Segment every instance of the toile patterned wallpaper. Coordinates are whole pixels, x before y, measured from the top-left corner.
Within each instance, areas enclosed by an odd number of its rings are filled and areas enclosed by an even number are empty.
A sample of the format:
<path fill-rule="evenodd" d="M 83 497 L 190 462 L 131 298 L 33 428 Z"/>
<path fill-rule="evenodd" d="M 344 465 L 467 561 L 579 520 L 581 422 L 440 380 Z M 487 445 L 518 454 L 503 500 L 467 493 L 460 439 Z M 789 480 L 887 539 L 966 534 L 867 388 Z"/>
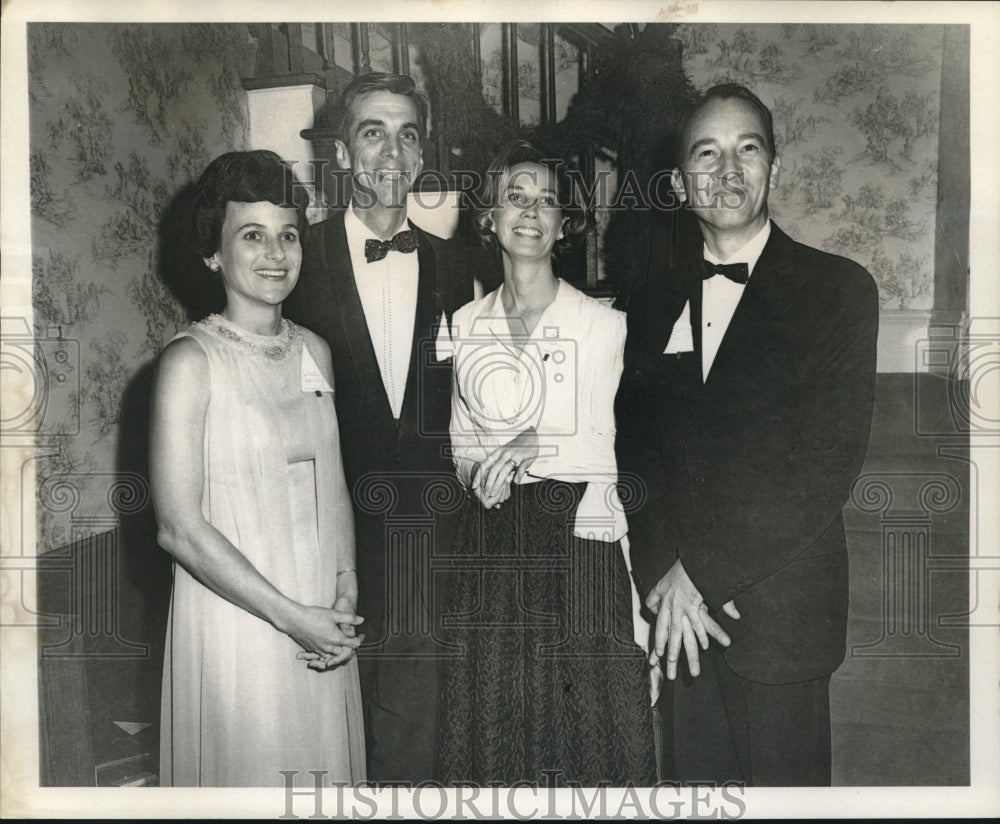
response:
<path fill-rule="evenodd" d="M 109 516 L 108 474 L 121 470 L 124 401 L 141 375 L 147 377 L 157 352 L 187 320 L 186 313 L 160 273 L 165 247 L 160 227 L 175 197 L 220 152 L 248 147 L 247 103 L 239 79 L 253 72 L 256 48 L 246 25 L 123 25 L 32 23 L 28 28 L 28 53 L 33 295 L 36 337 L 76 342 L 67 351 L 78 354 L 78 363 L 70 363 L 70 380 L 48 391 L 45 430 L 39 437 L 39 550 L 44 551 L 63 545 L 71 538 L 71 516 Z"/>
<path fill-rule="evenodd" d="M 677 36 L 683 41 L 684 68 L 699 91 L 720 82 L 741 82 L 753 89 L 771 109 L 775 119 L 775 137 L 782 164 L 778 187 L 770 197 L 772 217 L 793 239 L 855 260 L 868 268 L 878 283 L 882 310 L 928 310 L 932 307 L 942 35 L 941 25 L 681 24 Z"/>
<path fill-rule="evenodd" d="M 74 360 L 59 367 L 70 379 L 50 389 L 38 456 L 40 551 L 56 548 L 73 539 L 71 515 L 109 516 L 108 478 L 130 465 L 122 456 L 146 438 L 138 415 L 156 353 L 188 319 L 183 303 L 163 277 L 164 262 L 173 252 L 165 225 L 180 191 L 220 152 L 248 147 L 249 124 L 241 77 L 253 75 L 257 45 L 246 24 L 67 24 L 39 23 L 29 25 L 30 162 L 35 330 L 44 352 L 51 339 L 69 340 Z M 782 167 L 780 186 L 771 199 L 774 219 L 795 239 L 858 260 L 876 276 L 883 310 L 925 310 L 932 302 L 942 29 L 938 26 L 685 24 L 678 26 L 687 74 L 699 89 L 730 79 L 747 83 L 772 107 Z M 531 27 L 524 27 L 520 52 L 523 120 L 536 118 L 537 91 L 531 84 L 538 52 Z M 486 25 L 482 32 L 484 96 L 499 100 L 499 27 Z M 557 54 L 560 117 L 575 90 L 575 68 L 568 45 L 558 41 Z M 391 56 L 376 27 L 371 33 L 373 68 L 389 69 Z M 339 23 L 334 30 L 337 63 L 349 62 L 349 26 Z M 74 495 L 64 496 L 59 482 L 72 485 Z"/>

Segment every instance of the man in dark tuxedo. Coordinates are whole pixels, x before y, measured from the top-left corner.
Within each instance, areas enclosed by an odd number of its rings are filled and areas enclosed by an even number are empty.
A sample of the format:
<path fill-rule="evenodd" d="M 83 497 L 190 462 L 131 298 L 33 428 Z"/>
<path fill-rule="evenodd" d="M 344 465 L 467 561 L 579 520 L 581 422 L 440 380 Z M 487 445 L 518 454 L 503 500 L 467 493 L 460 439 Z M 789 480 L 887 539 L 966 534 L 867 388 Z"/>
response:
<path fill-rule="evenodd" d="M 779 173 L 770 112 L 748 88 L 730 84 L 712 88 L 680 124 L 673 188 L 695 213 L 704 239 L 703 258 L 654 274 L 630 299 L 624 373 L 617 401 L 617 447 L 620 472 L 642 489 L 629 516 L 632 564 L 648 609 L 656 615 L 651 663 L 664 663 L 668 686 L 661 700 L 668 749 L 664 758 L 678 780 L 739 781 L 758 786 L 805 786 L 830 784 L 829 681 L 844 657 L 848 603 L 847 549 L 841 511 L 866 454 L 873 406 L 878 295 L 870 274 L 853 262 L 794 242 L 768 219 L 767 199 Z M 689 666 L 676 680 L 681 649 Z"/>
<path fill-rule="evenodd" d="M 439 594 L 432 590 L 430 557 L 449 551 L 462 497 L 447 450 L 452 368 L 440 345 L 453 311 L 473 298 L 473 264 L 451 244 L 422 231 L 407 220 L 407 192 L 422 166 L 422 145 L 427 129 L 427 103 L 408 76 L 374 74 L 357 77 L 344 90 L 333 111 L 337 164 L 350 171 L 353 185 L 351 204 L 308 231 L 299 283 L 285 304 L 287 316 L 326 338 L 333 354 L 336 402 L 344 467 L 354 506 L 357 549 L 358 611 L 365 619 L 366 642 L 358 654 L 365 716 L 369 780 L 417 783 L 432 776 L 437 698 L 437 658 L 432 629 Z"/>

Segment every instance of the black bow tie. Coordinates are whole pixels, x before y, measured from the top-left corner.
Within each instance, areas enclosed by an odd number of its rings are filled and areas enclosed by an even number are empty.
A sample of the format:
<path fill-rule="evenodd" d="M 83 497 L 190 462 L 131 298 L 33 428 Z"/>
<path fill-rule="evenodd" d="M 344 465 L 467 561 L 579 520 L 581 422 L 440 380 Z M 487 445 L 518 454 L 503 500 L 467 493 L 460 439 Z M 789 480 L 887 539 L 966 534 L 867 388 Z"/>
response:
<path fill-rule="evenodd" d="M 405 230 L 395 235 L 391 240 L 385 241 L 374 239 L 368 239 L 365 243 L 365 253 L 366 261 L 370 263 L 384 259 L 391 249 L 403 253 L 410 253 L 416 250 L 418 246 L 418 236 L 415 230 Z"/>
<path fill-rule="evenodd" d="M 747 284 L 749 277 L 749 268 L 746 263 L 724 264 L 714 264 L 702 258 L 700 269 L 702 279 L 705 280 L 714 276 L 720 274 L 736 283 L 743 284 Z"/>

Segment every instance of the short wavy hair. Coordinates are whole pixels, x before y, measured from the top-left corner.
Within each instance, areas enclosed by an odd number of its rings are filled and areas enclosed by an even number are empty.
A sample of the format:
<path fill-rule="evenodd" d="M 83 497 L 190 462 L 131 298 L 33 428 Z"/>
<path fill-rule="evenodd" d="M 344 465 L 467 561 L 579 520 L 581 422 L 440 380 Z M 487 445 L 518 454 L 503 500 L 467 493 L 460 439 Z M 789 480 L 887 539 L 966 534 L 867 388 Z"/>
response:
<path fill-rule="evenodd" d="M 192 205 L 191 235 L 193 248 L 201 258 L 209 258 L 219 250 L 226 206 L 229 202 L 252 203 L 266 201 L 282 208 L 295 208 L 297 212 L 297 225 L 302 242 L 308 226 L 306 211 L 309 205 L 309 195 L 303 186 L 296 181 L 292 171 L 275 152 L 265 150 L 226 153 L 214 159 L 205 170 L 196 185 Z"/>
<path fill-rule="evenodd" d="M 563 238 L 557 241 L 553 249 L 554 255 L 562 255 L 572 248 L 577 238 L 586 232 L 588 225 L 588 214 L 575 197 L 576 191 L 561 159 L 526 140 L 519 139 L 505 145 L 488 167 L 483 181 L 476 194 L 473 222 L 474 229 L 484 247 L 499 254 L 500 248 L 496 236 L 492 231 L 492 212 L 501 204 L 510 170 L 520 163 L 536 163 L 553 171 L 557 184 L 557 195 L 565 222 L 563 229 Z"/>
<path fill-rule="evenodd" d="M 742 100 L 755 110 L 764 125 L 764 137 L 772 162 L 776 155 L 776 147 L 773 126 L 773 118 L 769 109 L 757 95 L 744 85 L 736 83 L 727 83 L 713 86 L 702 95 L 693 107 L 682 116 L 675 130 L 675 154 L 678 164 L 683 164 L 686 159 L 687 149 L 687 132 L 691 122 L 697 113 L 713 100 Z"/>
<path fill-rule="evenodd" d="M 426 139 L 429 106 L 427 97 L 416 89 L 415 81 L 409 76 L 383 73 L 368 73 L 354 78 L 344 89 L 330 109 L 325 118 L 334 131 L 334 137 L 349 145 L 351 137 L 349 133 L 352 106 L 357 99 L 369 94 L 382 91 L 405 96 L 411 99 L 416 107 L 418 118 L 418 130 L 421 140 Z"/>

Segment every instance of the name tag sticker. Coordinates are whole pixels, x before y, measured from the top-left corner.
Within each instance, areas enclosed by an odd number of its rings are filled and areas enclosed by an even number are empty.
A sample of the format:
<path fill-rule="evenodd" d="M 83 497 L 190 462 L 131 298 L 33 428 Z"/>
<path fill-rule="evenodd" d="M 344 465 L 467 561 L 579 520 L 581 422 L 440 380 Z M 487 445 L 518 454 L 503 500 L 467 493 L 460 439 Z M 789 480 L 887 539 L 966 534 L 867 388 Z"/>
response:
<path fill-rule="evenodd" d="M 333 389 L 326 380 L 311 355 L 307 347 L 303 344 L 301 364 L 301 389 L 305 392 L 315 392 L 319 393 L 328 392 L 332 393 Z"/>
<path fill-rule="evenodd" d="M 693 338 L 690 315 L 690 303 L 688 300 L 672 329 L 671 335 L 663 354 L 680 354 L 694 351 Z"/>

